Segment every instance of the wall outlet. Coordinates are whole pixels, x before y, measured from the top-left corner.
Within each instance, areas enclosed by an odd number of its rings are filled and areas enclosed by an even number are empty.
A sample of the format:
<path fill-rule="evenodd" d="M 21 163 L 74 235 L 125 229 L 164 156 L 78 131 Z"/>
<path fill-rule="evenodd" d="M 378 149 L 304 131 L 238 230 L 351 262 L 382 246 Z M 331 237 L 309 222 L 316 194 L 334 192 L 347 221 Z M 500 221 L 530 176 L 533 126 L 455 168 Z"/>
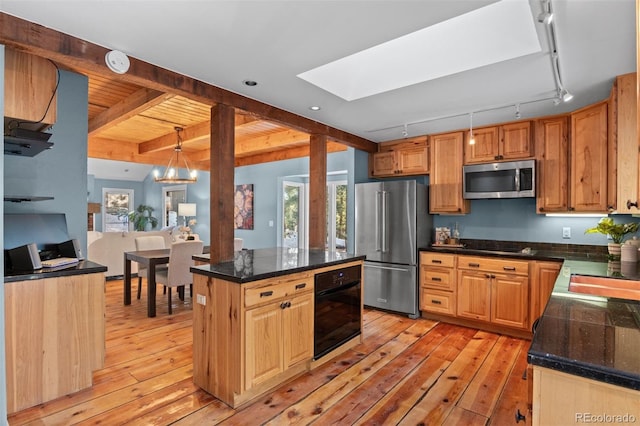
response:
<path fill-rule="evenodd" d="M 571 237 L 571 228 L 569 227 L 563 227 L 562 230 L 562 238 L 565 239 L 570 239 Z"/>
<path fill-rule="evenodd" d="M 205 306 L 206 304 L 206 296 L 201 294 L 197 294 L 196 302 L 201 305 Z"/>

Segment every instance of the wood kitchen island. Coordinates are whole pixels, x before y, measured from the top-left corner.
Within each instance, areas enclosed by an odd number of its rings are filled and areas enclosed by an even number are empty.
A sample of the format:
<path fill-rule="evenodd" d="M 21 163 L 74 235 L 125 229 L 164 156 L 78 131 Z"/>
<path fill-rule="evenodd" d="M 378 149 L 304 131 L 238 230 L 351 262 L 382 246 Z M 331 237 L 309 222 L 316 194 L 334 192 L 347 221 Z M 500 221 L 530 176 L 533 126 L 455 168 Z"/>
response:
<path fill-rule="evenodd" d="M 234 261 L 210 265 L 208 255 L 195 256 L 198 265 L 191 269 L 194 275 L 193 339 L 194 383 L 232 407 L 236 408 L 329 359 L 362 341 L 361 333 L 321 358 L 314 361 L 314 308 L 315 302 L 314 281 L 316 274 L 356 266 L 361 270 L 365 256 L 319 250 L 305 250 L 285 248 L 270 248 L 235 252 Z M 361 284 L 358 311 L 362 311 Z"/>

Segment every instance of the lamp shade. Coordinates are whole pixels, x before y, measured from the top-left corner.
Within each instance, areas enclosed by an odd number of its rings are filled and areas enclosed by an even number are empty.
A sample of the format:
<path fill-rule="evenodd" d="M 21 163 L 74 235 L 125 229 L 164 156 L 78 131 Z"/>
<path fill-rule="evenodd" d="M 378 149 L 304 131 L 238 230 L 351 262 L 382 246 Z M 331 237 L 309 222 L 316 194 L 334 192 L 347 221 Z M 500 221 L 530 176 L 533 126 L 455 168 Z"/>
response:
<path fill-rule="evenodd" d="M 180 216 L 184 216 L 191 217 L 196 216 L 196 204 L 194 203 L 179 203 L 178 206 L 178 215 Z"/>

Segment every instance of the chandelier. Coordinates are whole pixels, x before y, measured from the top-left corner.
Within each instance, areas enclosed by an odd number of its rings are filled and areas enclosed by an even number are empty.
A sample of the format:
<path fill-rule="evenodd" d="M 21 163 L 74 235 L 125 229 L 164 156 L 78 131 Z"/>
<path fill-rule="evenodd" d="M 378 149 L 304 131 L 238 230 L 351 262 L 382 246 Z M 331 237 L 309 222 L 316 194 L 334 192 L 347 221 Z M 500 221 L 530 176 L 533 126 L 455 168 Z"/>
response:
<path fill-rule="evenodd" d="M 159 172 L 156 168 L 154 172 L 154 178 L 155 182 L 172 183 L 193 183 L 197 182 L 197 170 L 191 170 L 188 164 L 186 156 L 182 151 L 182 142 L 181 131 L 184 130 L 180 127 L 175 127 L 177 135 L 177 143 L 174 149 L 175 154 L 170 157 L 169 162 L 162 176 L 159 176 Z M 180 169 L 186 169 L 186 176 L 180 176 Z"/>

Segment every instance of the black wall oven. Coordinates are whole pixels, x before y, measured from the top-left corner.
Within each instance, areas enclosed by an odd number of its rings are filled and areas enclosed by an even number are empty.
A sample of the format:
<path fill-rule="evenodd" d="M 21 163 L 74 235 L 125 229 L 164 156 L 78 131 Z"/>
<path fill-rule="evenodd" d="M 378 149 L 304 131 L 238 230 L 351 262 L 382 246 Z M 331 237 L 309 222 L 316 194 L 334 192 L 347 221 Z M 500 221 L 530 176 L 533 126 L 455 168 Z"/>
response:
<path fill-rule="evenodd" d="M 319 358 L 361 333 L 361 312 L 362 308 L 361 289 L 361 265 L 326 272 L 315 275 L 315 304 L 314 327 L 314 360 Z"/>

